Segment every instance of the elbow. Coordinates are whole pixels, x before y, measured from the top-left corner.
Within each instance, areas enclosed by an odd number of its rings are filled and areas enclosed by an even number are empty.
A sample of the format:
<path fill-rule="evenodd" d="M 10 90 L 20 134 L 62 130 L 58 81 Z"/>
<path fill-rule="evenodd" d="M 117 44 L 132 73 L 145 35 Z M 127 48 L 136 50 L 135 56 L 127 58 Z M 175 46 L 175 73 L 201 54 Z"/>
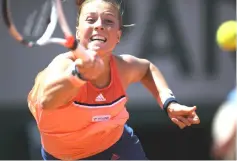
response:
<path fill-rule="evenodd" d="M 45 86 L 41 87 L 41 89 L 38 94 L 37 100 L 39 108 L 43 109 L 47 109 L 50 108 L 51 104 L 50 93 L 47 87 L 47 85 L 43 85 Z"/>
<path fill-rule="evenodd" d="M 47 85 L 46 82 L 41 90 L 40 94 L 38 98 L 38 103 L 40 108 L 43 109 L 52 109 L 56 107 L 54 107 L 55 105 L 55 97 L 53 93 L 54 93 L 53 90 L 54 92 L 53 84 L 48 83 Z"/>
<path fill-rule="evenodd" d="M 53 96 L 49 93 L 45 92 L 43 92 L 43 93 L 38 99 L 39 107 L 42 109 L 55 109 L 56 107 L 55 101 Z"/>
<path fill-rule="evenodd" d="M 57 108 L 59 106 L 55 105 L 52 101 L 50 101 L 46 98 L 41 98 L 39 101 L 39 106 L 41 109 L 48 110 L 52 110 Z"/>
<path fill-rule="evenodd" d="M 52 104 L 47 96 L 43 95 L 45 96 L 41 96 L 38 101 L 39 105 L 40 108 L 43 109 L 48 109 L 52 108 Z"/>
<path fill-rule="evenodd" d="M 147 79 L 147 78 L 151 76 L 151 71 L 153 70 L 154 66 L 150 61 L 147 61 L 147 64 L 145 69 L 144 72 L 143 76 L 141 77 L 141 81 L 143 81 Z"/>
<path fill-rule="evenodd" d="M 156 71 L 157 69 L 157 68 L 153 63 L 149 62 L 149 66 L 148 71 Z"/>

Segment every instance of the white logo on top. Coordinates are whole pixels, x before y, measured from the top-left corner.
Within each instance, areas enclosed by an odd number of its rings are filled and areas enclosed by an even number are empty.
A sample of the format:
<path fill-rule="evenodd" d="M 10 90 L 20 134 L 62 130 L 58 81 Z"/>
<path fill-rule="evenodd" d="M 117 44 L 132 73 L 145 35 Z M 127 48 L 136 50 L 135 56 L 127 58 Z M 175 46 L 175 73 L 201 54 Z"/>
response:
<path fill-rule="evenodd" d="M 102 94 L 101 93 L 96 97 L 95 101 L 98 102 L 106 101 L 106 100 Z"/>
<path fill-rule="evenodd" d="M 97 116 L 93 116 L 92 118 L 92 122 L 97 122 L 106 121 L 110 119 L 111 117 L 111 115 L 99 115 Z"/>

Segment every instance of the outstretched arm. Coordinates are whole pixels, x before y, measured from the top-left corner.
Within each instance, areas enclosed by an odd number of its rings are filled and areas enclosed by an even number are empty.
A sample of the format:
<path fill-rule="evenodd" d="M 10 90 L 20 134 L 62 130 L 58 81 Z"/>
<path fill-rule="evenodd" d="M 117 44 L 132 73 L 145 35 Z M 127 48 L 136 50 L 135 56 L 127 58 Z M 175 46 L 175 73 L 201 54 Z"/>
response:
<path fill-rule="evenodd" d="M 79 89 L 84 83 L 85 82 L 81 80 L 75 76 L 72 75 L 72 72 L 75 67 L 74 63 L 71 59 L 67 58 L 66 59 L 64 55 L 59 55 L 49 64 L 47 68 L 40 72 L 36 78 L 34 86 L 31 91 L 29 95 L 29 99 L 31 99 L 27 101 L 31 101 L 33 100 L 38 103 L 38 104 L 41 108 L 48 109 L 52 109 L 65 105 L 75 97 Z"/>
<path fill-rule="evenodd" d="M 157 101 L 161 108 L 163 108 L 163 104 L 162 100 L 166 100 L 170 95 L 170 91 L 167 83 L 162 74 L 155 65 L 154 65 L 149 61 L 145 59 L 141 59 L 130 55 L 122 55 L 123 59 L 128 63 L 129 75 L 129 83 L 141 82 L 152 94 Z M 162 94 L 163 92 L 163 96 Z"/>
<path fill-rule="evenodd" d="M 36 78 L 36 82 L 32 90 L 29 95 L 28 100 L 30 103 L 33 100 L 37 102 L 38 106 L 45 109 L 54 109 L 66 105 L 71 102 L 75 98 L 77 94 L 79 89 L 87 82 L 83 80 L 90 80 L 95 79 L 100 75 L 104 68 L 103 61 L 98 57 L 96 52 L 88 49 L 86 54 L 90 55 L 90 58 L 85 60 L 80 58 L 80 55 L 75 55 L 70 52 L 57 56 L 41 74 Z"/>
<path fill-rule="evenodd" d="M 165 107 L 163 106 L 166 99 L 167 100 L 169 98 L 173 98 L 171 90 L 169 90 L 169 87 L 167 83 L 162 74 L 155 65 L 150 62 L 148 62 L 147 69 L 143 77 L 142 76 L 141 82 L 153 95 L 157 100 L 157 101 L 162 109 L 163 108 Z"/>
<path fill-rule="evenodd" d="M 199 124 L 200 121 L 198 117 L 195 112 L 196 108 L 195 106 L 193 107 L 189 107 L 182 105 L 178 104 L 172 92 L 169 88 L 162 74 L 156 66 L 149 61 L 145 59 L 140 59 L 133 56 L 127 55 L 123 55 L 124 60 L 128 63 L 130 73 L 129 80 L 130 83 L 137 82 L 141 82 L 153 95 L 158 102 L 161 108 L 163 108 L 167 113 L 173 122 L 179 126 L 180 128 L 184 128 L 185 126 L 189 126 L 192 124 Z"/>

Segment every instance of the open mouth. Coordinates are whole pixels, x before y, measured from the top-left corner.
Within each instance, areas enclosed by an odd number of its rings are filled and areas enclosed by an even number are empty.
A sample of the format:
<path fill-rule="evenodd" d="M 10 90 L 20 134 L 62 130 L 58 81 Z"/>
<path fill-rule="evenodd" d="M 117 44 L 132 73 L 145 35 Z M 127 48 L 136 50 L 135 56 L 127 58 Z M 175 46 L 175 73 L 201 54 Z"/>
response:
<path fill-rule="evenodd" d="M 105 42 L 104 43 L 108 40 L 105 38 L 105 37 L 97 35 L 95 35 L 90 38 L 90 42 L 95 41 Z"/>

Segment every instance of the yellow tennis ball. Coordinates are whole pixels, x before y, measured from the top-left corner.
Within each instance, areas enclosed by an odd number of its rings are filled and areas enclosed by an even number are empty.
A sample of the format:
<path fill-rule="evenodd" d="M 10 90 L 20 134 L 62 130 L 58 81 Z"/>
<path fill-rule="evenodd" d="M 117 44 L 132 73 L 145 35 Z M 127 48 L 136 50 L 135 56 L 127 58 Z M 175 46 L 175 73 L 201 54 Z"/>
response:
<path fill-rule="evenodd" d="M 236 50 L 236 36 L 237 22 L 233 20 L 229 20 L 221 24 L 218 29 L 216 35 L 216 40 L 219 46 L 222 50 L 228 51 L 232 51 Z"/>

